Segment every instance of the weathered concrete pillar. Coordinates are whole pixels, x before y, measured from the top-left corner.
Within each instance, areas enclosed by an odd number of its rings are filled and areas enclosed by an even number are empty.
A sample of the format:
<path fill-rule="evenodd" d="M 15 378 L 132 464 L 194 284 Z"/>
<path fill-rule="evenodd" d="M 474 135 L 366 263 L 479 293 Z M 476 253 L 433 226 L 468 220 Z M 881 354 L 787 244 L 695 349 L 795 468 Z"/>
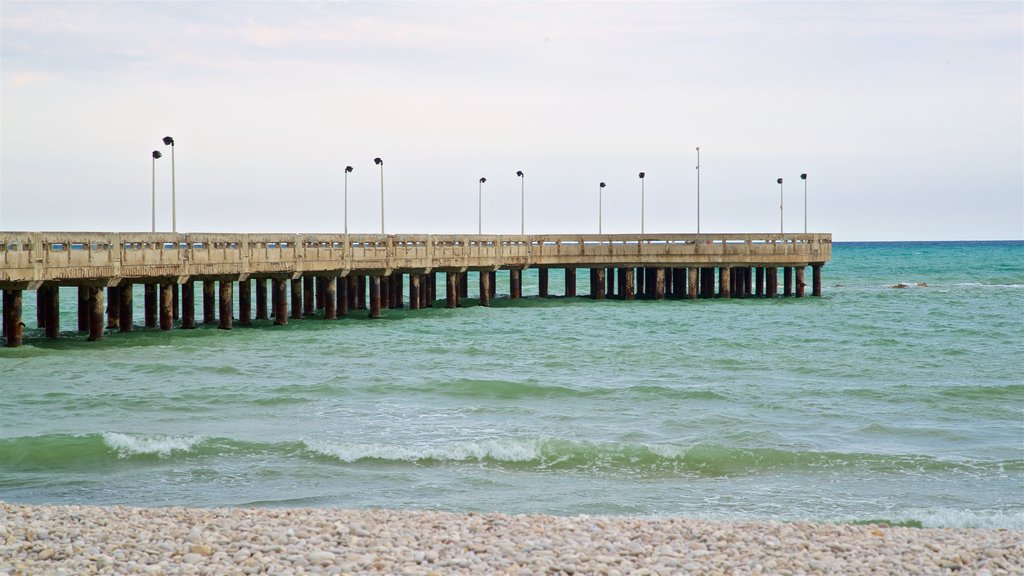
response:
<path fill-rule="evenodd" d="M 608 297 L 612 297 L 623 300 L 625 299 L 626 277 L 626 267 L 612 268 L 616 276 L 616 285 L 617 291 L 613 294 L 607 294 Z"/>
<path fill-rule="evenodd" d="M 268 310 L 266 278 L 254 278 L 255 294 L 255 320 L 266 320 L 268 317 Z"/>
<path fill-rule="evenodd" d="M 118 329 L 120 324 L 119 320 L 120 302 L 119 287 L 116 286 L 112 287 L 107 287 L 106 308 L 107 317 L 106 324 L 107 329 Z"/>
<path fill-rule="evenodd" d="M 159 285 L 159 326 L 161 330 L 171 330 L 173 327 L 173 307 L 172 284 L 169 280 L 166 280 Z"/>
<path fill-rule="evenodd" d="M 622 296 L 624 300 L 631 301 L 635 299 L 636 291 L 635 283 L 636 279 L 635 272 L 635 268 L 631 267 L 622 268 L 624 279 L 621 286 Z"/>
<path fill-rule="evenodd" d="M 280 278 L 272 278 L 271 282 L 274 295 L 272 299 L 275 307 L 274 314 L 274 325 L 286 325 L 288 322 L 288 281 Z"/>
<path fill-rule="evenodd" d="M 350 311 L 359 310 L 359 288 L 360 288 L 358 275 L 352 274 L 351 273 L 347 276 L 348 286 L 348 307 Z"/>
<path fill-rule="evenodd" d="M 89 325 L 89 332 L 88 341 L 96 341 L 102 339 L 104 330 L 105 322 L 104 314 L 105 310 L 104 299 L 104 293 L 101 287 L 89 287 L 89 302 L 90 306 Z"/>
<path fill-rule="evenodd" d="M 329 320 L 333 320 L 337 319 L 337 277 L 332 275 L 325 278 L 323 286 L 324 300 L 324 311 L 325 319 Z"/>
<path fill-rule="evenodd" d="M 326 303 L 327 299 L 326 292 L 326 286 L 327 278 L 323 276 L 316 276 L 316 310 L 326 310 Z"/>
<path fill-rule="evenodd" d="M 468 271 L 464 272 L 461 272 L 459 278 L 459 294 L 460 302 L 462 298 L 463 299 L 468 298 Z"/>
<path fill-rule="evenodd" d="M 393 275 L 394 279 L 394 285 L 392 291 L 394 302 L 394 308 L 399 309 L 403 308 L 404 306 L 403 298 L 404 288 L 403 274 L 399 273 Z"/>
<path fill-rule="evenodd" d="M 497 271 L 490 271 L 490 295 L 492 300 L 496 298 L 497 282 Z"/>
<path fill-rule="evenodd" d="M 644 270 L 645 279 L 644 280 L 645 288 L 644 293 L 646 298 L 651 299 L 655 299 L 657 290 L 657 272 L 658 268 L 650 267 L 646 267 Z"/>
<path fill-rule="evenodd" d="M 302 312 L 304 316 L 310 316 L 314 315 L 315 295 L 315 291 L 314 287 L 316 280 L 316 278 L 312 276 L 304 276 L 303 279 L 302 304 Z"/>
<path fill-rule="evenodd" d="M 564 297 L 576 297 L 576 270 L 573 268 L 565 268 L 565 288 Z"/>
<path fill-rule="evenodd" d="M 20 347 L 23 342 L 23 330 L 24 324 L 22 320 L 22 290 L 10 289 L 12 290 L 4 290 L 3 309 L 4 313 L 5 337 L 5 346 L 11 348 Z"/>
<path fill-rule="evenodd" d="M 346 276 L 338 278 L 337 283 L 336 308 L 336 313 L 338 317 L 343 317 L 348 315 L 349 311 L 349 292 L 350 278 Z"/>
<path fill-rule="evenodd" d="M 390 296 L 391 281 L 390 277 L 382 277 L 380 284 L 380 292 L 381 306 L 386 309 L 391 307 L 391 294 Z"/>
<path fill-rule="evenodd" d="M 699 269 L 695 267 L 690 267 L 687 271 L 687 299 L 695 299 L 698 297 L 699 289 Z"/>
<path fill-rule="evenodd" d="M 509 269 L 510 285 L 510 299 L 518 299 L 522 297 L 522 269 Z"/>
<path fill-rule="evenodd" d="M 549 270 L 546 268 L 540 268 L 538 271 L 538 294 L 540 298 L 549 298 Z"/>
<path fill-rule="evenodd" d="M 448 308 L 456 308 L 458 304 L 458 284 L 459 272 L 449 271 L 446 274 L 446 304 Z"/>
<path fill-rule="evenodd" d="M 616 272 L 616 268 L 607 268 L 605 271 L 605 277 L 606 283 L 605 292 L 605 296 L 609 298 L 615 296 Z"/>
<path fill-rule="evenodd" d="M 635 294 L 641 298 L 646 297 L 646 269 L 642 267 L 637 267 L 635 273 Z"/>
<path fill-rule="evenodd" d="M 784 289 L 784 296 L 788 297 L 793 295 L 793 280 L 792 267 L 783 267 Z"/>
<path fill-rule="evenodd" d="M 219 321 L 218 328 L 224 330 L 231 330 L 233 322 L 233 281 L 229 280 L 221 280 L 219 283 Z"/>
<path fill-rule="evenodd" d="M 158 326 L 158 314 L 159 310 L 158 293 L 158 285 L 147 282 L 144 286 L 144 326 L 147 328 L 154 328 Z"/>
<path fill-rule="evenodd" d="M 290 283 L 291 313 L 291 319 L 302 319 L 304 310 L 303 307 L 303 282 L 301 278 L 297 279 L 292 279 Z"/>
<path fill-rule="evenodd" d="M 46 322 L 46 308 L 40 304 L 46 299 L 46 295 L 48 290 L 48 286 L 41 286 L 36 289 L 36 318 L 37 328 L 41 329 L 45 328 Z"/>
<path fill-rule="evenodd" d="M 672 268 L 662 268 L 664 276 L 664 288 L 665 298 L 672 298 L 672 283 L 673 279 Z"/>
<path fill-rule="evenodd" d="M 606 287 L 605 270 L 604 268 L 591 268 L 591 297 L 598 300 L 604 300 L 606 295 L 605 291 Z"/>
<path fill-rule="evenodd" d="M 357 278 L 358 285 L 357 290 L 357 303 L 358 309 L 367 309 L 367 304 L 366 300 L 367 294 L 367 277 L 364 275 L 358 275 Z"/>
<path fill-rule="evenodd" d="M 812 296 L 822 296 L 822 287 L 821 283 L 822 279 L 821 274 L 822 264 L 812 264 Z"/>
<path fill-rule="evenodd" d="M 666 287 L 666 279 L 665 268 L 659 267 L 654 269 L 654 290 L 653 297 L 657 300 L 665 299 Z"/>
<path fill-rule="evenodd" d="M 369 278 L 369 288 L 370 292 L 369 299 L 369 318 L 376 319 L 381 317 L 381 276 L 373 276 Z"/>
<path fill-rule="evenodd" d="M 432 308 L 436 299 L 436 287 L 437 281 L 436 272 L 431 272 L 424 277 L 425 286 L 421 290 L 424 301 L 422 305 L 425 308 Z"/>
<path fill-rule="evenodd" d="M 727 266 L 721 266 L 719 269 L 719 289 L 718 298 L 731 298 L 731 269 Z"/>
<path fill-rule="evenodd" d="M 87 286 L 77 286 L 77 330 L 80 332 L 87 332 L 89 329 L 89 292 Z"/>
<path fill-rule="evenodd" d="M 42 305 L 45 309 L 45 337 L 55 339 L 59 337 L 60 331 L 59 289 L 57 285 L 48 286 Z"/>
<path fill-rule="evenodd" d="M 796 297 L 804 297 L 805 293 L 805 266 L 800 266 L 795 268 L 796 293 Z"/>
<path fill-rule="evenodd" d="M 766 275 L 766 283 L 765 298 L 773 298 L 777 295 L 778 287 L 777 267 L 766 267 L 765 271 Z"/>
<path fill-rule="evenodd" d="M 753 294 L 753 268 L 748 266 L 744 268 L 745 272 L 745 295 L 749 296 L 749 295 Z"/>
<path fill-rule="evenodd" d="M 215 281 L 211 279 L 203 279 L 203 324 L 212 324 L 216 319 L 216 290 Z"/>
<path fill-rule="evenodd" d="M 180 316 L 179 311 L 180 298 L 179 297 L 179 290 L 176 282 L 172 284 L 172 312 L 173 320 L 178 320 Z"/>
<path fill-rule="evenodd" d="M 422 302 L 422 297 L 420 293 L 421 285 L 422 275 L 417 273 L 410 273 L 409 278 L 409 306 L 410 310 L 417 310 L 421 308 Z"/>
<path fill-rule="evenodd" d="M 589 268 L 589 296 L 592 300 L 597 298 L 597 268 Z"/>
<path fill-rule="evenodd" d="M 755 279 L 754 283 L 755 291 L 755 295 L 761 298 L 764 294 L 765 286 L 764 288 L 765 275 L 765 271 L 764 267 L 759 266 L 755 268 Z"/>
<path fill-rule="evenodd" d="M 238 281 L 239 324 L 243 326 L 251 325 L 252 319 L 252 282 L 248 279 Z"/>
<path fill-rule="evenodd" d="M 121 332 L 130 332 L 133 327 L 133 286 L 130 280 L 125 280 L 121 282 L 119 293 L 119 328 Z"/>
<path fill-rule="evenodd" d="M 489 271 L 479 271 L 479 305 L 487 307 L 491 305 L 491 284 L 490 286 L 491 277 Z"/>
<path fill-rule="evenodd" d="M 672 292 L 673 298 L 682 299 L 686 297 L 687 290 L 686 273 L 686 268 L 672 268 Z"/>
<path fill-rule="evenodd" d="M 195 299 L 194 282 L 190 279 L 184 282 L 181 287 L 181 302 L 182 306 L 181 325 L 181 329 L 193 329 L 196 327 L 195 320 Z"/>

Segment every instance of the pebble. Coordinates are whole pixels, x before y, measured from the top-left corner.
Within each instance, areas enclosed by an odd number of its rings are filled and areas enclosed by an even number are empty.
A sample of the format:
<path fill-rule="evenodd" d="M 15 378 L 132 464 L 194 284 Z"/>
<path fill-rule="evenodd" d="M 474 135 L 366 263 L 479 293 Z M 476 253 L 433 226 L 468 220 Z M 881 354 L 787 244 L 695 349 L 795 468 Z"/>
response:
<path fill-rule="evenodd" d="M 938 573 L 951 571 L 989 576 L 1024 575 L 1024 531 L 988 529 L 936 529 L 796 523 L 714 522 L 674 518 L 572 517 L 378 510 L 298 509 L 202 509 L 180 508 L 134 509 L 121 507 L 20 505 L 0 502 L 0 576 L 31 574 L 387 574 L 604 574 L 611 576 L 626 574 L 731 573 L 811 574 L 866 573 Z"/>

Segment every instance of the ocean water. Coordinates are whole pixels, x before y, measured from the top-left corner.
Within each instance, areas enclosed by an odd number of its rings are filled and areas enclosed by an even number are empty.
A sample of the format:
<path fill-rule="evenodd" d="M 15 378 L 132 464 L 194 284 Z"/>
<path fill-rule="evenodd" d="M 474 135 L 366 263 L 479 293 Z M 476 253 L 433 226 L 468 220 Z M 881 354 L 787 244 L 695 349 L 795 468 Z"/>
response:
<path fill-rule="evenodd" d="M 728 300 L 600 302 L 579 298 L 496 300 L 492 308 L 385 310 L 381 320 L 368 320 L 363 310 L 337 322 L 311 318 L 276 328 L 263 321 L 227 332 L 211 328 L 168 332 L 141 329 L 90 343 L 74 333 L 74 289 L 62 290 L 63 339 L 49 342 L 34 328 L 34 295 L 25 294 L 26 346 L 0 350 L 0 499 L 13 502 L 207 506 L 381 507 L 422 509 L 840 522 L 884 521 L 934 527 L 1000 527 L 1024 530 L 1024 242 L 838 244 L 823 271 L 824 297 Z M 536 294 L 536 272 L 524 278 L 525 295 Z M 551 271 L 552 292 L 561 293 L 561 272 Z M 509 290 L 504 273 L 499 273 L 499 296 Z M 136 296 L 136 324 L 141 325 L 141 290 Z M 586 293 L 588 274 L 581 272 L 578 291 Z"/>

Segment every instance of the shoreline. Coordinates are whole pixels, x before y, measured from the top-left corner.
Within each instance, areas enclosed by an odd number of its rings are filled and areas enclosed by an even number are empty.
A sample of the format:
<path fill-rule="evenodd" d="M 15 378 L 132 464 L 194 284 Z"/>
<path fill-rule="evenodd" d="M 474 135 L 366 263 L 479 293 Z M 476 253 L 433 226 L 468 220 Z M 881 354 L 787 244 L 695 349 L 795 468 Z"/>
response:
<path fill-rule="evenodd" d="M 31 574 L 343 574 L 347 573 L 414 574 L 708 574 L 921 573 L 1024 574 L 1024 531 L 997 529 L 939 529 L 876 525 L 709 521 L 674 518 L 520 515 L 372 509 L 362 510 L 303 508 L 134 508 L 122 506 L 0 504 L 0 575 Z"/>

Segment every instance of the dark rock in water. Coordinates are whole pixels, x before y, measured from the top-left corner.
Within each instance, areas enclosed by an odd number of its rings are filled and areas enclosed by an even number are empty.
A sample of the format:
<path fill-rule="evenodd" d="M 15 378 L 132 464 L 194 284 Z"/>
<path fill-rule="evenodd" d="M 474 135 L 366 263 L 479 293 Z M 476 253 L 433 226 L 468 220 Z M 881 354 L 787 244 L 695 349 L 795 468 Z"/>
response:
<path fill-rule="evenodd" d="M 922 283 L 918 283 L 917 282 L 916 287 L 928 287 L 930 286 L 926 283 Z"/>
<path fill-rule="evenodd" d="M 900 283 L 893 285 L 892 288 L 898 289 L 902 289 L 909 288 L 909 285 L 904 283 Z"/>

